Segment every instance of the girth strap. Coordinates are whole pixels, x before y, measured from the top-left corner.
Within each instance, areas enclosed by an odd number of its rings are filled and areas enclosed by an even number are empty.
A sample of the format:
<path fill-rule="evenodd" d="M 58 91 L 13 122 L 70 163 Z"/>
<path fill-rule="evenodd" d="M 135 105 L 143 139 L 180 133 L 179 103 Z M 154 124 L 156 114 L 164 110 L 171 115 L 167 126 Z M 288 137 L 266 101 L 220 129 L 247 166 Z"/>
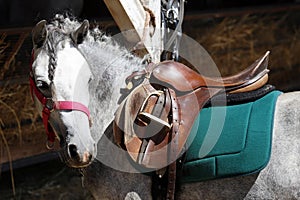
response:
<path fill-rule="evenodd" d="M 169 200 L 174 200 L 176 181 L 176 163 L 177 157 L 176 159 L 178 148 L 178 141 L 176 135 L 180 134 L 179 133 L 180 120 L 179 109 L 179 105 L 177 100 L 175 91 L 169 88 L 168 90 L 170 94 L 171 98 L 172 112 L 172 123 L 171 140 L 169 144 L 169 149 L 170 151 L 169 158 L 172 163 L 169 165 L 168 170 L 168 176 L 167 195 L 167 199 Z"/>
<path fill-rule="evenodd" d="M 149 166 L 153 160 L 151 160 L 151 152 L 155 151 L 155 145 L 159 144 L 163 139 L 167 138 L 167 140 L 161 144 L 166 146 L 168 153 L 166 154 L 167 158 L 163 157 L 161 158 L 167 160 L 168 167 L 166 168 L 160 169 L 156 172 L 159 177 L 167 176 L 167 186 L 165 195 L 165 198 L 170 200 L 174 199 L 176 185 L 177 167 L 178 143 L 178 138 L 180 122 L 179 107 L 175 91 L 171 89 L 166 89 L 162 89 L 162 94 L 158 95 L 154 95 L 154 90 L 149 89 L 152 93 L 149 98 L 146 99 L 140 113 L 139 112 L 138 117 L 143 122 L 148 124 L 149 129 L 146 133 L 154 133 L 155 135 L 146 137 L 139 134 L 139 138 L 144 138 L 141 147 L 140 152 L 140 156 L 137 162 L 145 166 Z M 171 126 L 168 126 L 168 121 L 171 121 Z M 165 169 L 167 169 L 167 174 L 165 174 Z M 154 161 L 159 162 L 159 160 Z M 160 160 L 161 162 L 165 160 Z M 153 97 L 151 100 L 151 96 Z"/>

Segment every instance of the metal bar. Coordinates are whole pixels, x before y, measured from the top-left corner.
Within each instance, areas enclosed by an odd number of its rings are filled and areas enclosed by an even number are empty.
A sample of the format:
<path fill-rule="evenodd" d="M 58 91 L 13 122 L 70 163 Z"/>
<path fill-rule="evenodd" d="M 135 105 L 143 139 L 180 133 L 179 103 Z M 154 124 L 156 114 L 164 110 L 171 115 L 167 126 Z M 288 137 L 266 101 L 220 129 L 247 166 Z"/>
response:
<path fill-rule="evenodd" d="M 59 155 L 58 152 L 52 152 L 49 152 L 36 155 L 12 161 L 14 171 L 16 169 L 17 169 L 29 166 L 36 164 L 41 164 L 39 163 L 47 162 L 53 160 L 57 160 L 59 159 Z M 1 172 L 5 172 L 10 170 L 10 164 L 9 162 L 5 162 L 7 163 L 0 164 L 1 170 Z"/>

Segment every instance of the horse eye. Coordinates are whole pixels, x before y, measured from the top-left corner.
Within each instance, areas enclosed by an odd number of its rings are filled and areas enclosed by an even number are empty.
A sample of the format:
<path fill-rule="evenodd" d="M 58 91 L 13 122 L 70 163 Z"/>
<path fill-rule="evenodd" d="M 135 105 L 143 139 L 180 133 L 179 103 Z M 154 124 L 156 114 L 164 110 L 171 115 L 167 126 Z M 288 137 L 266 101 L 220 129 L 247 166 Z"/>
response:
<path fill-rule="evenodd" d="M 37 83 L 37 87 L 42 90 L 48 90 L 50 88 L 48 84 L 44 81 L 42 81 L 38 80 Z"/>

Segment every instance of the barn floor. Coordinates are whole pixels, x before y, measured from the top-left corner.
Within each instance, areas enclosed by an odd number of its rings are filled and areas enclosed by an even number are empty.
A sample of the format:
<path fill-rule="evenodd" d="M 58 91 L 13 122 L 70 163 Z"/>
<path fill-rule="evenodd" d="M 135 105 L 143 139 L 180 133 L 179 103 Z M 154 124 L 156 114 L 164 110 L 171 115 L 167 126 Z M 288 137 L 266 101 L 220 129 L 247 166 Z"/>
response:
<path fill-rule="evenodd" d="M 82 186 L 81 176 L 78 171 L 67 167 L 59 160 L 51 160 L 53 161 L 46 162 L 32 166 L 19 169 L 12 172 L 14 173 L 15 191 L 16 195 L 14 197 L 11 181 L 11 176 L 10 172 L 1 173 L 0 178 L 0 199 L 4 200 L 13 199 L 19 200 L 23 199 L 40 200 L 51 200 L 55 199 L 60 200 L 80 200 L 84 199 L 86 200 L 93 199 L 90 195 Z"/>

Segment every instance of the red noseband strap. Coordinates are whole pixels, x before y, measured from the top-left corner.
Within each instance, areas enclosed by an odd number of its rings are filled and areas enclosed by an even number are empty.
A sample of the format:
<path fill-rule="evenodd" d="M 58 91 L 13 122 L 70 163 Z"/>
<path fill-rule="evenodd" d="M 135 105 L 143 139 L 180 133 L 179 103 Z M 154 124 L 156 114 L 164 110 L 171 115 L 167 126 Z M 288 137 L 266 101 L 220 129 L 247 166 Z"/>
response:
<path fill-rule="evenodd" d="M 84 113 L 88 116 L 89 119 L 90 117 L 90 113 L 87 107 L 84 105 L 78 102 L 70 101 L 58 101 L 54 103 L 54 106 L 55 104 L 54 109 L 61 110 L 75 110 L 80 111 Z"/>

